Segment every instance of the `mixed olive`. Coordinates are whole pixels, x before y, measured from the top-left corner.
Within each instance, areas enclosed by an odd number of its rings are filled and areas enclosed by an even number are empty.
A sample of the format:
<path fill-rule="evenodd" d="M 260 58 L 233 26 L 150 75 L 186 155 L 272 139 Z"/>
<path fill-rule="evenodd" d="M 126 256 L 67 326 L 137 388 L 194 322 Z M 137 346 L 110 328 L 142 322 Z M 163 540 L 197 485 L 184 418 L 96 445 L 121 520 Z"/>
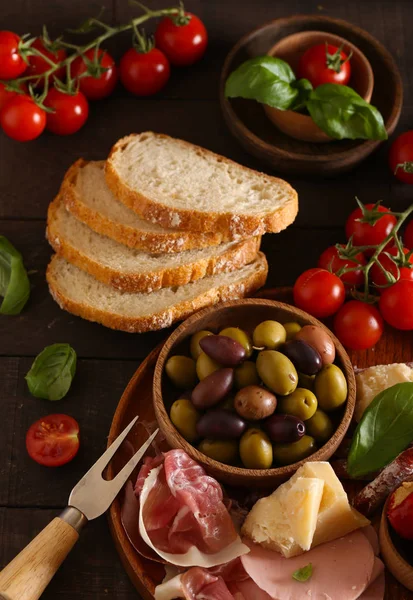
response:
<path fill-rule="evenodd" d="M 190 356 L 176 355 L 170 357 L 165 366 L 166 374 L 176 389 L 183 390 L 170 408 L 171 421 L 184 438 L 209 457 L 226 464 L 242 465 L 246 468 L 261 469 L 292 464 L 311 455 L 333 435 L 337 421 L 337 410 L 343 407 L 347 398 L 347 381 L 341 369 L 335 363 L 335 345 L 329 334 L 320 327 L 290 322 L 283 324 L 273 320 L 260 322 L 251 333 L 237 327 L 227 327 L 217 334 L 203 329 L 190 338 Z"/>

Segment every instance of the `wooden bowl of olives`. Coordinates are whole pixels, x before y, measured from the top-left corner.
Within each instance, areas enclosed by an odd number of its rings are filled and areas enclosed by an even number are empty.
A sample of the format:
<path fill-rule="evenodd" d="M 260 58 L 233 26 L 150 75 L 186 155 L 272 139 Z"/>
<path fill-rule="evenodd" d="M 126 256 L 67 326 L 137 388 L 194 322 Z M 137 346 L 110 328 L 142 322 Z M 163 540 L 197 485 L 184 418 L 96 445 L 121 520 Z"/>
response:
<path fill-rule="evenodd" d="M 204 309 L 188 318 L 168 338 L 159 355 L 155 369 L 153 387 L 154 409 L 159 426 L 170 446 L 183 449 L 219 481 L 231 485 L 269 487 L 285 481 L 307 460 L 318 461 L 328 460 L 340 444 L 351 422 L 355 404 L 355 377 L 349 357 L 337 338 L 319 321 L 303 311 L 281 302 L 261 299 L 246 299 Z"/>

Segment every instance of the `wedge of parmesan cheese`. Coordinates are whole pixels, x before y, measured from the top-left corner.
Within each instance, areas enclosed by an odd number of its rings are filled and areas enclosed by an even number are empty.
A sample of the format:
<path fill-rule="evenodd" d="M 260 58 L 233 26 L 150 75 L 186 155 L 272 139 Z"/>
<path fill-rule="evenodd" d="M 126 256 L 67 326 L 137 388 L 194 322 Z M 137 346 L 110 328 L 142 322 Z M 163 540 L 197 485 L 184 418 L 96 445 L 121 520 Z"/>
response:
<path fill-rule="evenodd" d="M 356 374 L 356 395 L 355 418 L 358 423 L 364 412 L 376 395 L 394 385 L 400 383 L 413 381 L 413 370 L 412 366 L 404 363 L 395 363 L 387 365 L 380 365 L 367 368 Z"/>

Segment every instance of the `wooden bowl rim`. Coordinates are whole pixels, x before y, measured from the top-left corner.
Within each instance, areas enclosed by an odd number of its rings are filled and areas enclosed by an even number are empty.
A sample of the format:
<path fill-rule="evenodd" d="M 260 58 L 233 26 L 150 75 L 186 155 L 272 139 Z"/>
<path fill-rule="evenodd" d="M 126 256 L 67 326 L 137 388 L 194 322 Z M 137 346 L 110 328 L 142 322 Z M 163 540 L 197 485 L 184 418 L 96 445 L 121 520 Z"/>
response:
<path fill-rule="evenodd" d="M 367 31 L 344 20 L 321 15 L 311 15 L 301 14 L 288 17 L 280 17 L 267 22 L 255 28 L 246 34 L 235 44 L 226 57 L 221 71 L 220 82 L 220 105 L 226 119 L 230 121 L 234 127 L 243 138 L 249 137 L 256 147 L 263 146 L 268 153 L 281 158 L 289 159 L 293 156 L 298 160 L 309 163 L 324 163 L 332 161 L 332 155 L 307 154 L 295 151 L 286 150 L 264 140 L 251 131 L 238 116 L 232 106 L 231 101 L 224 96 L 225 83 L 229 75 L 229 69 L 234 57 L 247 42 L 275 24 L 284 25 L 300 22 L 304 19 L 319 24 L 328 23 L 347 28 L 351 26 L 353 32 L 362 37 L 370 44 L 378 48 L 388 63 L 394 79 L 395 95 L 400 98 L 400 104 L 395 102 L 385 123 L 386 130 L 389 136 L 393 133 L 401 113 L 403 98 L 403 87 L 401 75 L 394 58 L 381 42 Z M 360 148 L 362 145 L 366 156 L 382 142 L 378 140 L 360 140 L 356 148 Z M 340 153 L 340 159 L 353 153 L 355 148 L 343 149 Z"/>
<path fill-rule="evenodd" d="M 394 544 L 391 537 L 387 515 L 387 509 L 391 494 L 390 493 L 383 507 L 380 522 L 379 535 L 380 549 L 385 562 L 386 562 L 386 555 L 391 554 L 392 558 L 396 558 L 402 567 L 403 567 L 407 570 L 410 570 L 413 577 L 413 566 L 408 562 L 405 559 L 400 553 Z M 398 575 L 393 571 L 391 571 L 394 576 L 400 583 L 405 584 L 401 579 L 399 581 Z M 386 567 L 390 570 L 389 568 L 386 563 Z"/>
<path fill-rule="evenodd" d="M 355 406 L 356 385 L 353 367 L 345 349 L 333 333 L 322 323 L 307 313 L 289 304 L 273 300 L 257 299 L 244 299 L 205 308 L 191 316 L 178 326 L 165 342 L 160 352 L 155 365 L 153 384 L 153 403 L 156 417 L 161 431 L 167 430 L 174 431 L 175 437 L 179 438 L 180 445 L 193 459 L 206 465 L 215 471 L 252 481 L 261 477 L 286 478 L 308 461 L 329 460 L 326 458 L 331 449 L 330 457 L 341 442 L 351 422 Z M 348 394 L 345 412 L 336 430 L 331 438 L 313 454 L 306 458 L 290 465 L 268 469 L 249 469 L 227 465 L 209 458 L 194 447 L 182 437 L 171 422 L 163 401 L 162 390 L 162 378 L 164 371 L 164 364 L 178 337 L 190 326 L 207 316 L 220 311 L 245 305 L 252 308 L 259 306 L 267 306 L 294 314 L 300 319 L 310 324 L 320 327 L 332 337 L 336 348 L 336 353 L 339 357 L 342 364 L 348 387 Z"/>

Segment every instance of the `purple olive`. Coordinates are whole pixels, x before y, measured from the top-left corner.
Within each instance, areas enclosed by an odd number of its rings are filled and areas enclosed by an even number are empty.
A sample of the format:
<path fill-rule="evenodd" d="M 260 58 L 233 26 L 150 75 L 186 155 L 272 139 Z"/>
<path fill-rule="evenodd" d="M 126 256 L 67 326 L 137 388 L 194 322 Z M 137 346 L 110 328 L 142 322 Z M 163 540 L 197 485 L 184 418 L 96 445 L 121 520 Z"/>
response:
<path fill-rule="evenodd" d="M 303 340 L 298 339 L 288 342 L 278 349 L 279 351 L 289 358 L 299 372 L 309 375 L 314 375 L 320 371 L 323 363 L 320 355 L 318 351 Z"/>
<path fill-rule="evenodd" d="M 196 429 L 198 435 L 203 438 L 222 439 L 236 439 L 240 437 L 245 430 L 247 424 L 235 413 L 221 409 L 207 411 L 197 422 Z"/>
<path fill-rule="evenodd" d="M 272 441 L 276 443 L 291 443 L 297 441 L 303 437 L 306 430 L 304 422 L 295 416 L 289 415 L 274 414 L 264 421 L 263 425 L 265 430 Z"/>
<path fill-rule="evenodd" d="M 246 350 L 239 342 L 227 336 L 221 335 L 212 335 L 204 337 L 200 340 L 199 344 L 202 350 L 211 358 L 221 365 L 229 367 L 234 367 L 240 364 L 246 357 Z"/>
<path fill-rule="evenodd" d="M 198 383 L 196 387 L 193 389 L 191 399 L 195 407 L 202 410 L 213 406 L 225 398 L 232 388 L 234 380 L 234 370 L 229 368 L 224 368 L 213 372 Z"/>

